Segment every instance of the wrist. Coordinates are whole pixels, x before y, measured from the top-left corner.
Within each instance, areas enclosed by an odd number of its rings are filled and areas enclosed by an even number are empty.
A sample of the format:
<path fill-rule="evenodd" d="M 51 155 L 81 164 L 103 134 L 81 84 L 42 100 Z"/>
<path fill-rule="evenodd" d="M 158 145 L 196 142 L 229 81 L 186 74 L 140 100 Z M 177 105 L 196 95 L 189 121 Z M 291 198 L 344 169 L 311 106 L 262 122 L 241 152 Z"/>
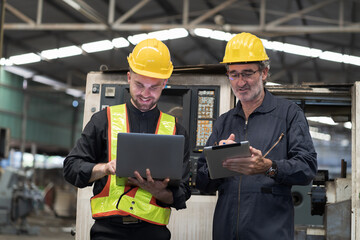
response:
<path fill-rule="evenodd" d="M 276 177 L 278 172 L 278 168 L 276 162 L 274 161 L 272 161 L 272 163 L 269 169 L 265 172 L 265 176 L 272 178 L 275 178 Z"/>

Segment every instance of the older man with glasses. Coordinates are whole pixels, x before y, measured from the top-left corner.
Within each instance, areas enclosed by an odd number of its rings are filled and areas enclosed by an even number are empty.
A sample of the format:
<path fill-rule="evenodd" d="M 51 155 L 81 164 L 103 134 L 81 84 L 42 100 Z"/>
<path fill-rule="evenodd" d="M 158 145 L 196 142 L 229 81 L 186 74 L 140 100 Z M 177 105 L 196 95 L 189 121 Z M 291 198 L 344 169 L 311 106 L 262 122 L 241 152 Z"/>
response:
<path fill-rule="evenodd" d="M 239 176 L 217 179 L 210 179 L 206 160 L 203 156 L 199 158 L 196 184 L 201 191 L 208 192 L 218 191 L 218 199 L 215 211 L 213 225 L 213 240 L 232 239 L 244 239 L 249 240 L 268 239 L 285 240 L 294 239 L 294 210 L 291 193 L 291 185 L 306 185 L 311 182 L 317 171 L 317 157 L 309 131 L 308 124 L 302 109 L 293 102 L 274 96 L 264 87 L 270 70 L 269 58 L 260 39 L 249 33 L 241 33 L 232 38 L 227 44 L 222 64 L 226 64 L 227 73 L 233 92 L 239 100 L 235 108 L 220 116 L 215 123 L 212 134 L 208 139 L 207 146 L 217 144 L 229 144 L 247 140 L 250 144 L 251 157 L 234 157 L 223 162 L 223 167 L 239 173 Z"/>

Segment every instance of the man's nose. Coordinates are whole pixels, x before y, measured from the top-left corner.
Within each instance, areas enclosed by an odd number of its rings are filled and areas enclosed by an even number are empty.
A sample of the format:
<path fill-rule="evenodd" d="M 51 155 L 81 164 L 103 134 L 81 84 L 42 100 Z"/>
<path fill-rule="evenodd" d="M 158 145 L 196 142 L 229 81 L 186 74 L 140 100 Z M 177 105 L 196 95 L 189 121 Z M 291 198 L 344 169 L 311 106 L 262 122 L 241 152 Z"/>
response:
<path fill-rule="evenodd" d="M 242 77 L 239 77 L 237 80 L 237 86 L 241 87 L 245 86 L 247 82 L 245 80 L 244 81 Z"/>
<path fill-rule="evenodd" d="M 144 88 L 142 92 L 142 95 L 145 97 L 150 96 L 150 92 L 151 93 L 149 88 Z"/>

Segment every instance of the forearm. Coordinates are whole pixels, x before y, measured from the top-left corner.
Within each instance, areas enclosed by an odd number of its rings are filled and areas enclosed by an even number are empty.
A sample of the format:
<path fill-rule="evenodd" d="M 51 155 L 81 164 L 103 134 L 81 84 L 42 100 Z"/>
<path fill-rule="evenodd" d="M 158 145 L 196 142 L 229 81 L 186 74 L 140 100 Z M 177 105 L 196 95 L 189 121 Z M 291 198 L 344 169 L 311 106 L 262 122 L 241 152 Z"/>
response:
<path fill-rule="evenodd" d="M 170 189 L 164 189 L 162 190 L 157 192 L 153 194 L 152 195 L 158 200 L 166 204 L 172 205 L 171 204 L 174 202 L 173 195 L 172 191 L 168 190 Z"/>
<path fill-rule="evenodd" d="M 107 163 L 98 163 L 100 164 L 96 164 L 93 169 L 91 175 L 90 180 L 89 178 L 89 183 L 93 182 L 105 176 L 106 176 L 105 170 L 106 164 Z"/>
<path fill-rule="evenodd" d="M 99 163 L 94 166 L 92 170 L 91 176 L 89 182 L 90 183 L 104 177 L 105 176 L 111 174 L 115 174 L 116 168 L 116 160 L 113 160 L 107 163 Z"/>

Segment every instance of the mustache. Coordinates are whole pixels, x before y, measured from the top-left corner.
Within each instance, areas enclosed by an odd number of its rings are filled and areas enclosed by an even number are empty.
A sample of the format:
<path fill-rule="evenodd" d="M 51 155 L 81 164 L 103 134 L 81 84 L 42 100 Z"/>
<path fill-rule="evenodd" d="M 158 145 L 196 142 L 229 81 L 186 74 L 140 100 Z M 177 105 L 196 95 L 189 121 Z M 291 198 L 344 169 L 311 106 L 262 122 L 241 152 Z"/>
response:
<path fill-rule="evenodd" d="M 241 87 L 237 87 L 238 90 L 249 90 L 250 89 L 249 85 L 245 84 L 245 85 Z"/>

